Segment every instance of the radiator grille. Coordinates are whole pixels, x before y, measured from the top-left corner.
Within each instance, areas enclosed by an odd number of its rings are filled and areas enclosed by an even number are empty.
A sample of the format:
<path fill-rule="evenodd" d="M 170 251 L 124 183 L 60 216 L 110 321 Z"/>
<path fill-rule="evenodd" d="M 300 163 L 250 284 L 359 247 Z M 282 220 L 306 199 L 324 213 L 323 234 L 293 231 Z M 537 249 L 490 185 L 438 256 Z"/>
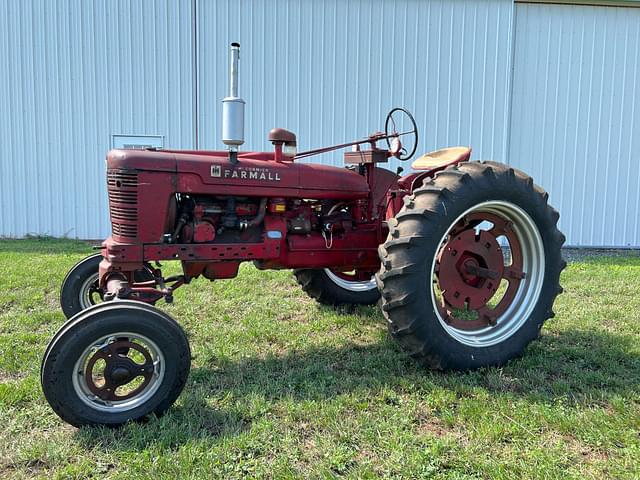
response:
<path fill-rule="evenodd" d="M 115 170 L 111 170 L 107 172 L 107 181 L 109 205 L 113 236 L 114 235 L 122 237 L 137 238 L 138 209 L 138 174 L 134 172 L 126 172 Z"/>
<path fill-rule="evenodd" d="M 138 183 L 138 174 L 129 172 L 113 171 L 113 170 L 108 172 L 107 181 L 109 187 L 114 187 L 118 188 L 125 187 L 137 187 Z"/>
<path fill-rule="evenodd" d="M 137 205 L 137 191 L 132 192 L 118 191 L 114 190 L 110 190 L 108 193 L 110 204 L 115 203 Z"/>
<path fill-rule="evenodd" d="M 111 215 L 111 219 L 124 220 L 137 220 L 137 208 L 133 207 L 122 207 L 113 205 L 110 207 Z"/>
<path fill-rule="evenodd" d="M 112 234 L 123 237 L 129 237 L 133 238 L 137 237 L 137 225 L 130 225 L 112 221 Z"/>

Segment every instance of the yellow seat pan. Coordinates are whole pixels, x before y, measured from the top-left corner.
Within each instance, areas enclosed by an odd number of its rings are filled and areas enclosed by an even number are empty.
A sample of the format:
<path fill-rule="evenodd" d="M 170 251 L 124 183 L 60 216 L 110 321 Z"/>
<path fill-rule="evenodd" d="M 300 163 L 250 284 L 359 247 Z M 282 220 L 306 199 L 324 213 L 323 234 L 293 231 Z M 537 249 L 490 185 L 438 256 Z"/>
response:
<path fill-rule="evenodd" d="M 412 163 L 412 168 L 415 170 L 430 170 L 441 169 L 449 165 L 458 163 L 469 159 L 471 152 L 471 148 L 459 146 L 460 147 L 452 147 L 439 150 L 422 155 Z"/>

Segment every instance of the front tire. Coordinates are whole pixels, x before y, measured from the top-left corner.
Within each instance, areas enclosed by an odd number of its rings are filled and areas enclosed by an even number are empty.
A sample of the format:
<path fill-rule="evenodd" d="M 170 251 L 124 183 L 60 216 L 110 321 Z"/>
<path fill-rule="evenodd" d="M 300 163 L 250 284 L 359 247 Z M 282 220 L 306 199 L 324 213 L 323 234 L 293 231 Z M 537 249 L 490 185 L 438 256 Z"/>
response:
<path fill-rule="evenodd" d="M 186 382 L 190 368 L 191 355 L 187 339 L 181 327 L 167 314 L 142 302 L 123 301 L 99 304 L 81 312 L 66 323 L 56 334 L 47 348 L 41 366 L 41 385 L 48 403 L 63 420 L 75 426 L 92 425 L 118 426 L 130 421 L 138 421 L 151 414 L 162 415 L 178 397 Z"/>
<path fill-rule="evenodd" d="M 61 288 L 60 295 L 60 304 L 64 314 L 68 320 L 78 313 L 86 309 L 103 301 L 103 294 L 98 285 L 99 281 L 99 265 L 102 259 L 100 252 L 89 256 L 76 263 L 64 278 Z M 146 270 L 139 270 L 134 273 L 134 278 L 136 282 L 141 282 L 153 280 L 151 273 Z"/>
<path fill-rule="evenodd" d="M 502 164 L 472 162 L 447 168 L 405 198 L 405 205 L 397 217 L 389 222 L 390 232 L 386 242 L 380 249 L 382 267 L 377 279 L 382 295 L 382 308 L 391 334 L 415 359 L 432 368 L 464 370 L 486 366 L 499 366 L 522 354 L 529 343 L 538 337 L 544 321 L 552 316 L 555 297 L 560 293 L 559 276 L 566 264 L 560 253 L 565 239 L 556 226 L 559 215 L 547 202 L 548 195 L 525 174 Z"/>

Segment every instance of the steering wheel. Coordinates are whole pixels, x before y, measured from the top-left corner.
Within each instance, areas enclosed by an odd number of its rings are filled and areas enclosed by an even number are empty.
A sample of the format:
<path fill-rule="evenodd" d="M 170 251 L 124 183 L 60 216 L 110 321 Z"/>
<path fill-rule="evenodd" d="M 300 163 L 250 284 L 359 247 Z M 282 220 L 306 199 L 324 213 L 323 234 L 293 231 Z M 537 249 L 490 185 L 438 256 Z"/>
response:
<path fill-rule="evenodd" d="M 410 112 L 403 108 L 397 107 L 391 110 L 387 115 L 385 123 L 385 132 L 386 140 L 389 150 L 393 156 L 403 161 L 409 160 L 415 154 L 418 143 L 418 129 L 414 118 Z M 413 135 L 413 145 L 410 153 L 401 145 L 400 136 Z M 396 120 L 404 119 L 408 118 L 411 129 L 409 130 L 398 132 Z M 393 117 L 396 113 L 396 118 Z M 404 122 L 400 124 L 403 126 Z"/>

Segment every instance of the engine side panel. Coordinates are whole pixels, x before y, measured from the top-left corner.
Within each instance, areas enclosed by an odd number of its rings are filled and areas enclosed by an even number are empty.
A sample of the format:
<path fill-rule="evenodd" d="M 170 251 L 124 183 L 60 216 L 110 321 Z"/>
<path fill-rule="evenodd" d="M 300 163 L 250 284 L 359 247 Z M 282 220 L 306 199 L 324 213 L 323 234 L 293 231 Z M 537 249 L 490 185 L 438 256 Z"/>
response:
<path fill-rule="evenodd" d="M 376 270 L 379 262 L 376 250 L 386 233 L 383 217 L 389 190 L 397 183 L 397 174 L 377 168 L 365 177 L 349 169 L 313 164 L 275 161 L 270 153 L 242 153 L 237 164 L 230 163 L 226 152 L 198 152 L 115 150 L 110 152 L 107 161 L 107 178 L 113 235 L 103 243 L 104 262 L 100 266 L 102 283 L 110 272 L 118 272 L 131 279 L 132 272 L 142 267 L 143 262 L 174 259 L 183 261 L 191 275 L 201 274 L 211 279 L 234 277 L 239 262 L 253 260 L 262 268 L 335 268 Z M 180 224 L 185 205 L 190 205 L 187 222 Z M 243 228 L 241 224 L 260 217 L 260 211 L 264 218 Z M 227 227 L 230 212 L 234 212 L 238 217 Z M 331 208 L 343 205 L 349 208 L 343 212 Z M 373 184 L 373 192 L 369 191 L 369 181 Z"/>
<path fill-rule="evenodd" d="M 323 199 L 327 198 L 346 199 L 366 198 L 369 192 L 368 185 L 364 177 L 350 170 L 325 165 L 269 161 L 240 157 L 237 164 L 230 163 L 227 157 L 188 155 L 177 155 L 178 188 L 185 192 L 221 195 L 246 195 L 272 197 L 294 197 Z"/>

